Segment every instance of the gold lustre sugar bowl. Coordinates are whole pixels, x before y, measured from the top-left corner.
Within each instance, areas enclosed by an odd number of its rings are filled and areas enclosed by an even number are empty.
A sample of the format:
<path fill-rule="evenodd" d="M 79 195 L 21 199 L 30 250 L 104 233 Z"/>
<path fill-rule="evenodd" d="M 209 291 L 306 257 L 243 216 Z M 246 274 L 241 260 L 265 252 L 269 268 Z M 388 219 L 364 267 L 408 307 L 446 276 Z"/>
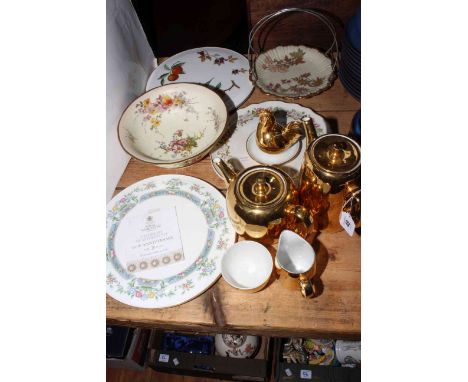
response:
<path fill-rule="evenodd" d="M 274 167 L 261 165 L 248 168 L 237 174 L 220 158 L 214 158 L 213 162 L 222 173 L 229 184 L 226 196 L 227 210 L 230 219 L 238 235 L 246 235 L 254 239 L 277 239 L 283 229 L 289 229 L 304 237 L 307 235 L 308 228 L 312 223 L 310 211 L 299 204 L 299 193 L 290 177 L 280 169 Z"/>

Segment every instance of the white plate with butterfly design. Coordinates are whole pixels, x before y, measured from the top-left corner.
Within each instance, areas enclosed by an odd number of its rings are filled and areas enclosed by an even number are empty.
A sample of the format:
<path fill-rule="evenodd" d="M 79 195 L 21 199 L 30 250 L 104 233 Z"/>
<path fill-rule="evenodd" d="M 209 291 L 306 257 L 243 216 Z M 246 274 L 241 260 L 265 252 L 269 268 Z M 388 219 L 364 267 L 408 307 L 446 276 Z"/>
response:
<path fill-rule="evenodd" d="M 253 90 L 253 85 L 249 78 L 249 63 L 246 57 L 234 51 L 228 49 L 216 47 L 202 47 L 183 51 L 171 57 L 158 66 L 151 74 L 148 80 L 146 88 L 147 91 L 151 89 L 171 83 L 182 82 L 195 83 L 205 85 L 214 89 L 222 90 L 227 97 L 226 101 L 228 109 L 233 109 L 239 107 L 249 96 Z"/>
<path fill-rule="evenodd" d="M 266 109 L 272 111 L 278 123 L 284 125 L 294 120 L 300 120 L 303 116 L 308 116 L 312 118 L 313 124 L 318 136 L 326 134 L 328 129 L 326 121 L 324 118 L 310 109 L 297 104 L 278 101 L 268 101 L 257 104 L 253 104 L 245 108 L 239 109 L 235 118 L 231 119 L 226 135 L 221 138 L 214 151 L 210 154 L 213 167 L 218 175 L 224 179 L 222 175 L 213 163 L 214 157 L 219 157 L 234 168 L 234 170 L 239 171 L 249 167 L 261 164 L 252 159 L 247 150 L 247 141 L 250 135 L 255 132 L 259 121 L 258 115 L 261 110 Z M 305 139 L 302 139 L 299 153 L 290 161 L 277 166 L 286 172 L 297 182 L 302 164 L 305 151 Z M 232 123 L 236 123 L 235 127 Z"/>
<path fill-rule="evenodd" d="M 211 185 L 196 178 L 180 175 L 160 175 L 137 182 L 116 195 L 107 205 L 106 236 L 106 277 L 107 293 L 115 299 L 125 304 L 142 308 L 165 308 L 181 304 L 197 296 L 209 288 L 221 276 L 221 259 L 225 252 L 235 241 L 235 232 L 228 218 L 224 196 Z"/>

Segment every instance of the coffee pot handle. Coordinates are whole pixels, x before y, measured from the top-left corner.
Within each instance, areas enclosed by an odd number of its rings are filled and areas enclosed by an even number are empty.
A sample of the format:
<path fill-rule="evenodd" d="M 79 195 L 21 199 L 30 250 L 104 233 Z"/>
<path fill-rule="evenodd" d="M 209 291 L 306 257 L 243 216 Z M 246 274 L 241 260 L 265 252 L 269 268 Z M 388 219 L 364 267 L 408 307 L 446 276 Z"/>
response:
<path fill-rule="evenodd" d="M 360 227 L 360 222 L 361 200 L 361 191 L 360 186 L 354 184 L 354 187 L 352 188 L 348 186 L 349 189 L 345 196 L 345 201 L 342 207 L 342 211 L 348 211 L 353 219 L 356 227 Z"/>

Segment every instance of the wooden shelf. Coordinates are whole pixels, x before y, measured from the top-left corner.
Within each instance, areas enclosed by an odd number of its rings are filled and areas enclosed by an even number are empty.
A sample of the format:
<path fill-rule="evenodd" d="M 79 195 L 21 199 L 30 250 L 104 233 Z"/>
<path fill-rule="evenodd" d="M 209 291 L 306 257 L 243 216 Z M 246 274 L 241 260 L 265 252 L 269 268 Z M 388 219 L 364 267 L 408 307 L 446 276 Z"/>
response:
<path fill-rule="evenodd" d="M 165 309 L 143 309 L 127 306 L 107 296 L 107 320 L 109 324 L 116 324 L 201 332 L 234 332 L 270 336 L 309 336 L 323 338 L 360 339 L 360 237 L 355 234 L 351 238 L 344 231 L 334 234 L 321 234 L 314 240 L 317 257 L 319 283 L 323 286 L 319 296 L 310 300 L 303 299 L 297 289 L 292 288 L 283 277 L 276 278 L 263 290 L 252 295 L 233 289 L 221 278 L 207 291 L 193 300 L 179 306 Z M 325 117 L 336 131 L 347 134 L 351 126 L 351 121 L 354 115 L 360 108 L 360 103 L 349 95 L 337 79 L 331 89 L 315 97 L 295 101 Z M 182 169 L 163 169 L 131 159 L 116 188 L 116 193 L 139 180 L 157 175 L 171 173 L 189 175 L 205 180 L 223 192 L 227 189 L 225 182 L 217 176 L 211 165 L 209 157 L 205 157 L 202 161 Z M 284 100 L 271 96 L 267 96 L 256 89 L 241 107 L 269 100 Z M 212 302 L 214 296 L 219 303 L 215 307 Z"/>

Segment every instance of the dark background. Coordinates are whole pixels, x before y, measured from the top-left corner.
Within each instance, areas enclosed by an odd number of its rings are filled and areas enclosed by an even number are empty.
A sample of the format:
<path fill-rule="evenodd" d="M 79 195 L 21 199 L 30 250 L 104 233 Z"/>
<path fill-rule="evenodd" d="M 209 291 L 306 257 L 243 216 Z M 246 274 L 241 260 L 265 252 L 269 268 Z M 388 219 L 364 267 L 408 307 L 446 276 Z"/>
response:
<path fill-rule="evenodd" d="M 167 57 L 187 49 L 206 46 L 214 46 L 227 48 L 245 54 L 248 47 L 248 33 L 252 26 L 263 16 L 273 11 L 288 7 L 313 8 L 324 12 L 333 20 L 339 40 L 343 32 L 343 28 L 347 20 L 351 18 L 360 5 L 360 0 L 316 0 L 312 1 L 296 0 L 192 0 L 184 1 L 158 0 L 131 0 L 134 6 L 156 57 Z M 262 35 L 263 48 L 268 49 L 279 45 L 296 44 L 303 44 L 327 50 L 331 43 L 330 31 L 319 21 L 309 14 L 295 13 L 271 23 Z"/>

